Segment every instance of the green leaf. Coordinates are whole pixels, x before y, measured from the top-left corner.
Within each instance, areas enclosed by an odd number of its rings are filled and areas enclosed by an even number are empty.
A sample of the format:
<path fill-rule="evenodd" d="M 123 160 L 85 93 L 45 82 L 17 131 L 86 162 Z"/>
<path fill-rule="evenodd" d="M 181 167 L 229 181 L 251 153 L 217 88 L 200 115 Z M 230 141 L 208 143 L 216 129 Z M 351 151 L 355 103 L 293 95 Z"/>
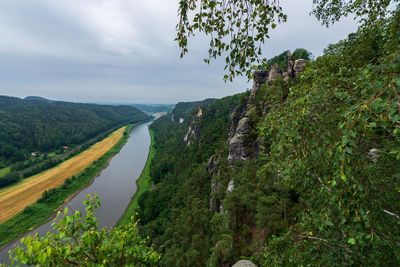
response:
<path fill-rule="evenodd" d="M 354 238 L 349 238 L 348 243 L 352 245 L 354 245 L 356 242 Z"/>

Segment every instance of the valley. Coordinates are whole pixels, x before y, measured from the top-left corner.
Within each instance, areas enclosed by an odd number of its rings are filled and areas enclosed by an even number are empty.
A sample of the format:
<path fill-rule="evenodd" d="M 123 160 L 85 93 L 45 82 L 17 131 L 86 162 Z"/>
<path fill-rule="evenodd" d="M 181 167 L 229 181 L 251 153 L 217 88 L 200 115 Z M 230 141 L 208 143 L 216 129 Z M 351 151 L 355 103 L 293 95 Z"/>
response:
<path fill-rule="evenodd" d="M 115 225 L 124 212 L 131 199 L 136 189 L 136 181 L 139 177 L 146 162 L 147 156 L 151 142 L 147 126 L 149 124 L 141 124 L 132 128 L 128 131 L 129 135 L 125 144 L 113 158 L 105 157 L 103 168 L 99 169 L 95 172 L 97 176 L 87 188 L 86 185 L 64 203 L 63 198 L 59 205 L 55 206 L 50 214 L 54 214 L 54 210 L 58 209 L 60 205 L 65 205 L 75 210 L 83 210 L 82 202 L 87 194 L 94 192 L 98 194 L 102 202 L 102 206 L 97 214 L 101 227 L 111 227 Z M 30 228 L 30 231 L 37 232 L 44 235 L 53 228 L 51 226 L 54 220 L 45 217 L 42 225 L 34 230 Z M 8 262 L 8 250 L 19 243 L 19 239 L 0 250 L 0 262 Z M 0 224 L 0 236 L 4 237 L 5 232 L 21 223 L 24 219 L 19 217 L 19 220 L 7 226 L 8 230 L 5 228 L 7 223 Z M 100 159 L 99 162 L 104 160 Z"/>
<path fill-rule="evenodd" d="M 43 1 L 20 4 L 16 1 L 5 0 L 0 9 L 5 32 L 0 52 L 0 88 L 8 95 L 0 95 L 0 266 L 137 266 L 279 267 L 284 266 L 400 266 L 400 0 L 371 0 L 225 1 L 203 0 L 151 3 L 136 1 L 59 1 Z M 206 64 L 199 67 L 199 58 Z"/>
<path fill-rule="evenodd" d="M 49 170 L 48 170 L 24 180 L 18 184 L 5 189 L 0 190 L 0 223 L 1 223 L 23 210 L 27 206 L 32 204 L 42 197 L 44 191 L 59 187 L 64 183 L 66 179 L 78 174 L 103 155 L 117 143 L 121 139 L 126 127 L 122 127 L 103 140 L 95 144 L 80 154 L 72 158 Z"/>

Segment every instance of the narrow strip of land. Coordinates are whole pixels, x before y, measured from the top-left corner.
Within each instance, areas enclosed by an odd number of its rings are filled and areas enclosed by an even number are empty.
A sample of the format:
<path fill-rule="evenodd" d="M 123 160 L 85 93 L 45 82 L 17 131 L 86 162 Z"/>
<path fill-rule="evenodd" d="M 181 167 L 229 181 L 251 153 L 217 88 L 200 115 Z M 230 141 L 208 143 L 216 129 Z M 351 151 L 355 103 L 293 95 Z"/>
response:
<path fill-rule="evenodd" d="M 26 206 L 30 205 L 40 199 L 44 191 L 61 186 L 65 181 L 67 179 L 74 175 L 78 174 L 113 147 L 121 138 L 125 130 L 124 126 L 111 134 L 106 138 L 95 144 L 87 150 L 53 168 L 24 180 L 23 182 L 11 187 L 0 190 L 0 223 L 1 223 L 23 210 Z"/>

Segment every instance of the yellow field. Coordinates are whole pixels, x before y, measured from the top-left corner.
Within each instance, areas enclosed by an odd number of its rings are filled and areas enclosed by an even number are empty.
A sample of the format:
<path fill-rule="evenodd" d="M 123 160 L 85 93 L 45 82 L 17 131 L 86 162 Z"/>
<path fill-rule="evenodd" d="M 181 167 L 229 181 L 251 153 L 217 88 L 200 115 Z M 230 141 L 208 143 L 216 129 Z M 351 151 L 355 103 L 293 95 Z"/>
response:
<path fill-rule="evenodd" d="M 1 190 L 0 191 L 0 223 L 1 223 L 23 210 L 27 206 L 32 204 L 41 198 L 43 191 L 61 186 L 65 181 L 66 179 L 78 174 L 113 147 L 120 139 L 125 131 L 125 127 L 122 127 L 114 132 L 109 136 L 101 141 L 96 143 L 87 150 L 53 168 L 24 180 L 20 183 L 14 186 Z"/>

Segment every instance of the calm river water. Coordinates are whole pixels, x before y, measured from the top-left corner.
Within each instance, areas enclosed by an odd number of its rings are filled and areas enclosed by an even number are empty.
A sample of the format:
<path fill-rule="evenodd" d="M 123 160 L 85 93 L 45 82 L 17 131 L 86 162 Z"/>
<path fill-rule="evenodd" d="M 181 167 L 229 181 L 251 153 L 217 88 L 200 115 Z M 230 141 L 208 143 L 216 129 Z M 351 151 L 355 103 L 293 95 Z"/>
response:
<path fill-rule="evenodd" d="M 100 227 L 111 227 L 115 225 L 124 212 L 129 203 L 131 198 L 136 191 L 136 181 L 139 177 L 145 165 L 151 142 L 151 139 L 148 130 L 149 123 L 136 126 L 131 130 L 129 139 L 119 153 L 112 158 L 108 167 L 106 167 L 90 186 L 80 192 L 67 204 L 73 209 L 83 210 L 83 201 L 86 195 L 93 193 L 97 193 L 101 202 L 101 206 L 96 212 Z M 0 263 L 9 263 L 8 255 L 8 251 L 21 242 L 19 240 L 0 251 Z M 33 233 L 37 232 L 43 236 L 51 229 L 51 224 L 53 220 L 35 229 Z"/>

